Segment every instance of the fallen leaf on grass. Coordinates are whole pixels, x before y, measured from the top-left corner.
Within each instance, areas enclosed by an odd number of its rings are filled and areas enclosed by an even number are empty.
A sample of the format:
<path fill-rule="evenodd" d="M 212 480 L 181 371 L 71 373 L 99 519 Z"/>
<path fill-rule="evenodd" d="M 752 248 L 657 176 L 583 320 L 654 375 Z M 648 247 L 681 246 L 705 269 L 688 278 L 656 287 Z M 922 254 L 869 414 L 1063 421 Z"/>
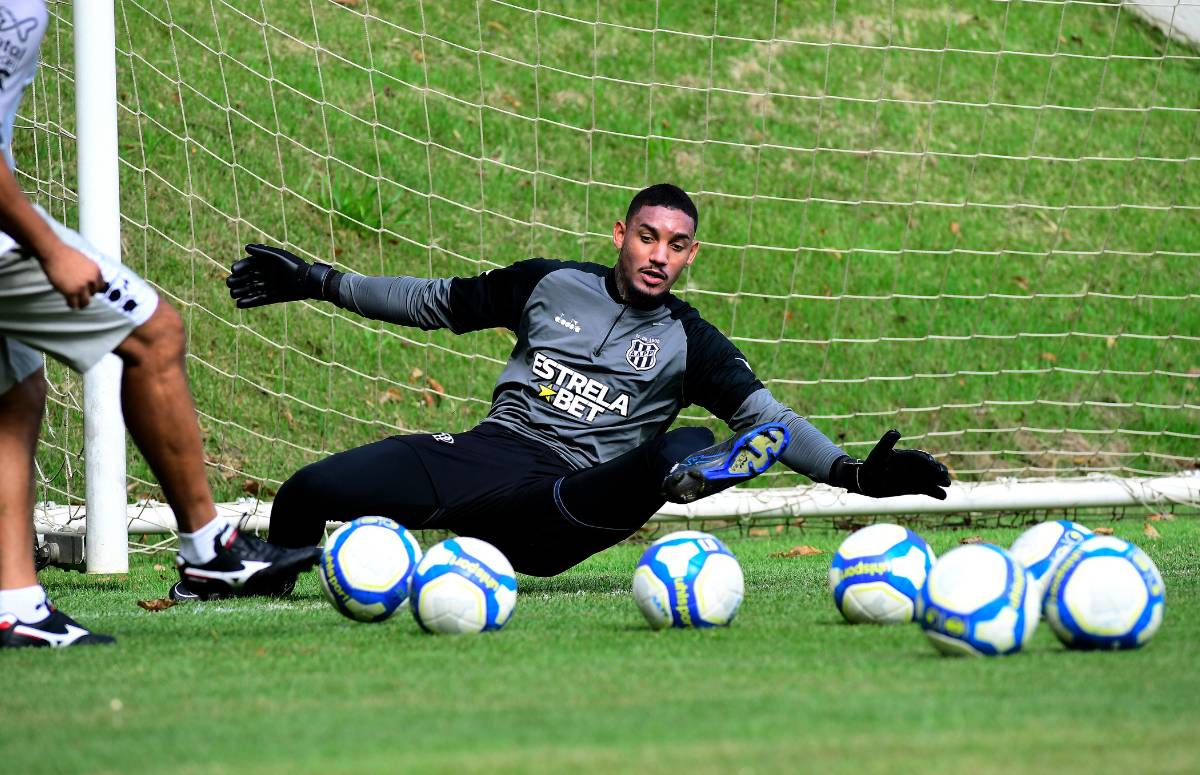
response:
<path fill-rule="evenodd" d="M 165 610 L 175 605 L 177 601 L 172 600 L 168 598 L 160 598 L 162 599 L 140 600 L 136 602 L 138 606 L 150 612 L 157 612 Z"/>
<path fill-rule="evenodd" d="M 768 530 L 764 528 L 752 528 L 748 531 L 748 535 L 758 537 L 767 536 L 770 534 Z"/>
<path fill-rule="evenodd" d="M 1174 521 L 1174 515 L 1167 513 L 1155 513 L 1147 516 L 1147 520 L 1151 522 L 1170 521 Z"/>
<path fill-rule="evenodd" d="M 1157 540 L 1161 538 L 1161 535 L 1157 529 L 1150 523 L 1145 523 L 1143 529 L 1143 533 L 1148 539 Z"/>
<path fill-rule="evenodd" d="M 394 387 L 388 387 L 386 391 L 378 398 L 378 402 L 382 404 L 394 401 L 402 401 L 405 395 L 398 389 Z"/>
<path fill-rule="evenodd" d="M 963 545 L 974 544 L 979 544 L 984 542 L 983 536 L 975 535 L 967 536 L 960 539 L 959 543 Z"/>
<path fill-rule="evenodd" d="M 1094 529 L 1094 533 L 1098 535 L 1104 535 L 1109 536 L 1113 535 L 1114 531 L 1112 528 L 1104 527 Z"/>
<path fill-rule="evenodd" d="M 808 545 L 797 545 L 788 550 L 772 553 L 768 556 L 775 558 L 791 558 L 801 556 L 809 556 L 820 555 L 824 553 L 821 549 Z"/>
<path fill-rule="evenodd" d="M 154 571 L 162 572 L 167 570 L 167 567 L 164 565 L 156 563 L 153 567 Z"/>

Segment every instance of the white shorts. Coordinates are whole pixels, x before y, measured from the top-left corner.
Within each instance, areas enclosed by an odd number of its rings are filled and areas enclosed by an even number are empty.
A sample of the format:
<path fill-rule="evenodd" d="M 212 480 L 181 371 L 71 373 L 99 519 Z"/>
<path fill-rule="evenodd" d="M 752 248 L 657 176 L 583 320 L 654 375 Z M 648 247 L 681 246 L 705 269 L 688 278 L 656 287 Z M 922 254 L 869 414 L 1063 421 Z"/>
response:
<path fill-rule="evenodd" d="M 147 321 L 157 307 L 158 296 L 155 290 L 128 268 L 100 254 L 76 232 L 59 223 L 39 207 L 34 207 L 65 243 L 85 254 L 99 265 L 106 287 L 92 297 L 91 303 L 82 310 L 70 309 L 62 295 L 52 287 L 38 260 L 19 246 L 0 254 L 0 395 L 38 369 L 43 363 L 42 352 L 49 355 L 78 371 L 85 371 L 114 349 L 135 329 Z"/>

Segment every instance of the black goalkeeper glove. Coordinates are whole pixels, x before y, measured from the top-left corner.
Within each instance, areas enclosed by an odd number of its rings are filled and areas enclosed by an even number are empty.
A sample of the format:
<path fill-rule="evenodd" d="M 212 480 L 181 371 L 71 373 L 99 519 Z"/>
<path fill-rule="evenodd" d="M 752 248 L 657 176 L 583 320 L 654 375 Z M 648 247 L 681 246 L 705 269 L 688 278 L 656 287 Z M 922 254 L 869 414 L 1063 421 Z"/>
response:
<path fill-rule="evenodd" d="M 877 498 L 911 494 L 922 494 L 941 500 L 947 497 L 944 488 L 951 484 L 948 469 L 925 451 L 914 449 L 895 450 L 894 446 L 901 437 L 899 430 L 891 429 L 886 432 L 869 454 L 866 460 L 861 462 L 846 456 L 834 462 L 829 482 L 853 492 Z"/>
<path fill-rule="evenodd" d="M 259 244 L 247 244 L 245 249 L 248 255 L 232 265 L 230 275 L 225 279 L 230 293 L 238 308 L 250 308 L 276 303 L 303 299 L 336 300 L 342 273 L 323 263 L 310 264 L 286 250 Z"/>

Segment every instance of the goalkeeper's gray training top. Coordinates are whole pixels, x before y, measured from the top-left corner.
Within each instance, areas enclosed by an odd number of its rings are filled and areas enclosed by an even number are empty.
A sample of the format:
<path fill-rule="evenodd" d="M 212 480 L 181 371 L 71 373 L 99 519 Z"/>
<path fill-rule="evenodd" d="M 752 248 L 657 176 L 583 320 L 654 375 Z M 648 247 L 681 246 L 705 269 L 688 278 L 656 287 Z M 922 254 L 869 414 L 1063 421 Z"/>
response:
<path fill-rule="evenodd" d="M 792 469 L 818 481 L 827 481 L 833 461 L 846 454 L 803 418 L 776 400 L 757 378 L 744 355 L 689 304 L 668 293 L 656 309 L 637 309 L 623 303 L 617 290 L 614 269 L 590 263 L 532 259 L 469 278 L 427 279 L 344 274 L 338 287 L 338 305 L 366 317 L 425 329 L 450 328 L 455 334 L 500 326 L 516 332 L 516 343 L 495 388 L 487 421 L 549 447 L 578 469 L 590 467 L 613 458 L 667 431 L 683 407 L 698 404 L 737 430 L 770 421 L 787 423 L 792 439 L 781 459 Z"/>

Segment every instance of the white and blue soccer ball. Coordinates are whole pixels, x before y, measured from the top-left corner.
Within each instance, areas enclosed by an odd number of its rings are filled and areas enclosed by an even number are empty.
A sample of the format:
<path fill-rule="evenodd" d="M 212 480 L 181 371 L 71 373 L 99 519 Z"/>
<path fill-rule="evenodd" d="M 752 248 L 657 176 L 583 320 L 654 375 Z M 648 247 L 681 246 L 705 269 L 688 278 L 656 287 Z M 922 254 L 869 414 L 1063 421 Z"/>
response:
<path fill-rule="evenodd" d="M 1089 528 L 1069 520 L 1055 520 L 1041 523 L 1030 528 L 1024 532 L 1014 541 L 1009 550 L 1011 554 L 1029 570 L 1043 593 L 1048 579 L 1059 562 L 1078 544 L 1093 534 Z"/>
<path fill-rule="evenodd" d="M 1016 653 L 1031 639 L 1039 620 L 1040 595 L 1032 575 L 1004 549 L 990 544 L 973 544 L 957 547 L 947 553 L 934 564 L 918 598 L 917 621 L 936 648 L 945 654 L 994 656 Z"/>
<path fill-rule="evenodd" d="M 843 541 L 833 558 L 829 572 L 829 585 L 835 604 L 846 620 L 852 623 L 870 623 L 887 624 L 913 621 L 917 597 L 936 558 L 922 537 L 902 526 L 884 523 L 868 526 L 853 533 Z"/>
<path fill-rule="evenodd" d="M 1058 565 L 1048 582 L 1043 608 L 1046 619 L 1059 639 L 1071 649 L 1129 649 L 1141 647 L 1152 638 L 1161 625 L 1165 607 L 1165 585 L 1155 564 L 1140 548 L 1124 540 L 1109 536 L 1092 536 L 1074 547 Z"/>
<path fill-rule="evenodd" d="M 509 620 L 514 610 L 517 596 L 517 582 L 511 563 L 497 548 L 482 540 L 468 537 L 458 537 L 443 541 L 430 548 L 416 568 L 412 579 L 410 604 L 415 621 L 427 632 L 443 634 L 463 634 L 502 629 Z"/>
<path fill-rule="evenodd" d="M 362 517 L 343 525 L 327 538 L 320 562 L 318 577 L 326 597 L 340 613 L 354 620 L 365 622 L 379 622 L 391 616 L 408 598 L 410 580 L 414 569 L 422 556 L 421 548 L 411 533 L 393 520 L 382 517 Z"/>
<path fill-rule="evenodd" d="M 740 564 L 724 543 L 711 534 L 688 530 L 670 533 L 654 542 L 643 554 L 634 573 L 632 589 L 635 601 L 652 628 L 661 629 L 669 626 L 678 628 L 724 626 L 732 621 L 744 597 L 744 578 Z"/>

